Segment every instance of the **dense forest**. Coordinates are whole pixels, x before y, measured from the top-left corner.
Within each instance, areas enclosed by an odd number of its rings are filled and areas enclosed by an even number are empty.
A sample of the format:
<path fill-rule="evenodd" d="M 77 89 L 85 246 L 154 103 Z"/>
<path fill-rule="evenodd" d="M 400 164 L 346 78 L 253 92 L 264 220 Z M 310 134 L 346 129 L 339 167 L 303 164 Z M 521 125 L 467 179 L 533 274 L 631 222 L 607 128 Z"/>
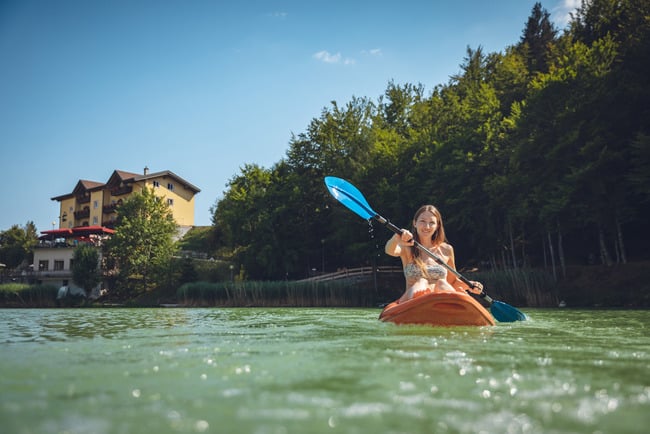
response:
<path fill-rule="evenodd" d="M 417 207 L 428 202 L 440 208 L 449 240 L 455 247 L 459 267 L 551 267 L 560 270 L 568 264 L 610 264 L 649 259 L 643 240 L 650 239 L 650 17 L 650 3 L 646 0 L 589 0 L 576 11 L 566 29 L 558 30 L 541 4 L 535 4 L 518 41 L 501 52 L 487 53 L 480 47 L 468 47 L 458 74 L 428 92 L 420 84 L 388 82 L 385 92 L 377 101 L 354 97 L 344 105 L 334 101 L 299 134 L 291 137 L 286 157 L 269 168 L 249 164 L 230 180 L 222 197 L 213 205 L 213 246 L 220 256 L 237 264 L 243 277 L 260 280 L 297 279 L 314 272 L 372 264 L 398 265 L 383 253 L 383 246 L 390 233 L 359 218 L 329 196 L 322 179 L 329 175 L 347 179 L 362 191 L 374 209 L 400 227 L 408 226 Z"/>

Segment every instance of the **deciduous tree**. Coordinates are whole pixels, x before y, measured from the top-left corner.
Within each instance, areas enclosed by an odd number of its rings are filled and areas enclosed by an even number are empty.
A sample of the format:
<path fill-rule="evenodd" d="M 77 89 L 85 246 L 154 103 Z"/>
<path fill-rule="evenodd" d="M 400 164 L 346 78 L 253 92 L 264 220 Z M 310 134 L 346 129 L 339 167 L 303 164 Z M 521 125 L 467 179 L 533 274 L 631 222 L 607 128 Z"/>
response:
<path fill-rule="evenodd" d="M 0 232 L 0 263 L 4 264 L 10 269 L 16 268 L 20 266 L 30 264 L 33 258 L 33 249 L 38 241 L 36 228 L 33 222 L 29 221 L 25 226 L 13 225 L 10 229 Z"/>
<path fill-rule="evenodd" d="M 93 288 L 97 286 L 101 280 L 101 273 L 99 265 L 99 253 L 96 247 L 87 244 L 83 244 L 74 249 L 72 270 L 73 280 L 75 284 L 84 289 L 86 296 L 90 295 Z"/>
<path fill-rule="evenodd" d="M 155 194 L 152 189 L 146 188 L 133 194 L 117 208 L 116 232 L 106 244 L 107 255 L 118 271 L 120 290 L 131 292 L 138 289 L 142 291 L 148 290 L 152 284 L 161 283 L 167 274 L 165 270 L 175 251 L 174 237 L 177 232 L 177 225 L 168 204 L 160 197 Z"/>

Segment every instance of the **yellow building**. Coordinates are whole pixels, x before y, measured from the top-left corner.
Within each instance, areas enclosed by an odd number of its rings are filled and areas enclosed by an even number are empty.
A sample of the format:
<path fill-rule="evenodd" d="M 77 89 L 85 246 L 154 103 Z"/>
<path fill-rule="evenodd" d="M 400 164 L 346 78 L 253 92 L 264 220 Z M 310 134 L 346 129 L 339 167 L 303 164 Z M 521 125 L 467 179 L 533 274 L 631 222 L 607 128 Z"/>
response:
<path fill-rule="evenodd" d="M 143 174 L 139 174 L 116 170 L 112 174 L 106 183 L 84 180 L 79 180 L 71 193 L 50 198 L 60 203 L 59 224 L 59 229 L 63 229 L 84 226 L 100 226 L 114 228 L 116 217 L 115 209 L 132 194 L 141 190 L 146 187 L 152 189 L 156 195 L 162 198 L 168 203 L 175 219 L 180 228 L 182 234 L 194 225 L 195 196 L 201 190 L 169 170 L 151 173 L 145 166 Z"/>
<path fill-rule="evenodd" d="M 84 180 L 79 180 L 71 193 L 51 198 L 60 203 L 59 228 L 43 232 L 34 251 L 34 259 L 31 272 L 24 274 L 28 281 L 52 284 L 60 287 L 59 296 L 84 294 L 84 291 L 76 286 L 72 279 L 72 265 L 75 248 L 80 244 L 89 244 L 98 247 L 101 259 L 101 245 L 114 231 L 116 216 L 116 208 L 132 194 L 146 188 L 152 189 L 154 193 L 168 203 L 179 228 L 177 237 L 181 238 L 194 224 L 194 215 L 195 195 L 201 191 L 192 184 L 170 171 L 150 173 L 146 167 L 143 174 L 139 174 L 115 170 L 106 183 Z M 101 283 L 88 295 L 92 298 L 99 297 L 103 284 Z"/>

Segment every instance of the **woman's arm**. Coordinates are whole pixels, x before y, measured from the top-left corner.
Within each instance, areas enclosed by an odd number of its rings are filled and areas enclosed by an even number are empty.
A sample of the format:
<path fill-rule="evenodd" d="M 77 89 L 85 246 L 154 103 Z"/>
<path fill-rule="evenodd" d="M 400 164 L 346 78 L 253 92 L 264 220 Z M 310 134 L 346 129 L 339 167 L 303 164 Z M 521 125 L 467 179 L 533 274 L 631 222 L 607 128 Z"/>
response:
<path fill-rule="evenodd" d="M 403 230 L 401 235 L 397 234 L 393 235 L 387 242 L 385 246 L 385 253 L 391 256 L 398 257 L 402 256 L 404 252 L 404 247 L 413 246 L 413 235 L 407 230 Z"/>
<path fill-rule="evenodd" d="M 401 253 L 401 247 L 399 243 L 400 241 L 400 235 L 395 234 L 388 240 L 385 246 L 385 253 L 391 256 L 399 257 Z"/>
<path fill-rule="evenodd" d="M 446 256 L 446 262 L 449 267 L 455 270 L 455 257 L 453 247 L 449 244 L 445 243 L 441 249 L 442 253 Z M 466 285 L 461 281 L 457 277 L 454 273 L 449 272 L 447 275 L 447 282 L 454 287 L 457 291 L 464 292 L 466 287 Z"/>
<path fill-rule="evenodd" d="M 472 292 L 478 294 L 482 292 L 483 286 L 480 282 L 475 281 L 471 281 L 474 285 L 474 287 L 470 287 L 461 280 L 453 273 L 448 273 L 447 280 L 456 290 L 460 292 L 464 292 L 468 290 Z M 456 270 L 455 261 L 455 257 L 453 248 L 451 245 L 447 244 L 448 249 L 445 253 L 447 257 L 447 263 L 452 269 Z"/>

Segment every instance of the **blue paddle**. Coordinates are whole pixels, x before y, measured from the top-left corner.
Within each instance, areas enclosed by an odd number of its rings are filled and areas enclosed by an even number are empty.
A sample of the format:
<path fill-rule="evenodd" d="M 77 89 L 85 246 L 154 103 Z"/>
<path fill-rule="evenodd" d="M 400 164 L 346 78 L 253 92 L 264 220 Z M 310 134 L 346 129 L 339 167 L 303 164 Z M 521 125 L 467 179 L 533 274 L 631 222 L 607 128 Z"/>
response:
<path fill-rule="evenodd" d="M 344 179 L 328 176 L 324 180 L 328 190 L 333 197 L 349 209 L 361 217 L 366 220 L 374 219 L 396 234 L 401 234 L 402 230 L 374 211 L 370 206 L 361 192 L 353 185 Z M 482 289 L 479 296 L 487 302 L 490 307 L 490 311 L 496 320 L 502 322 L 510 322 L 526 320 L 526 315 L 514 307 L 502 302 L 494 300 L 486 294 Z M 415 246 L 448 270 L 463 282 L 474 289 L 474 285 L 470 281 L 432 252 L 424 246 L 414 240 Z"/>

